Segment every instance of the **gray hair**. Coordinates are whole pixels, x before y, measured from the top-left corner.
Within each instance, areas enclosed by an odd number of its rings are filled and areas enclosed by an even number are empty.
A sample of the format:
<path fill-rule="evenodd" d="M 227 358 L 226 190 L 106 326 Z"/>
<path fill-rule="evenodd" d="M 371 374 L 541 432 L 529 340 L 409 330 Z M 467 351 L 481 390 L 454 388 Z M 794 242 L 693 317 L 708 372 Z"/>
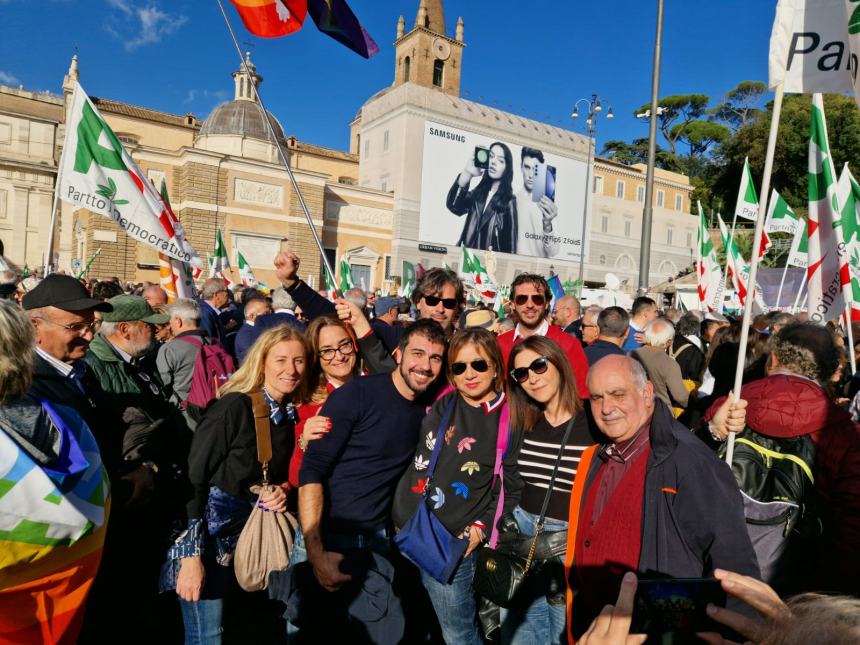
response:
<path fill-rule="evenodd" d="M 655 347 L 662 347 L 674 339 L 675 331 L 674 325 L 669 321 L 665 319 L 657 319 L 648 324 L 644 331 L 645 344 Z"/>
<path fill-rule="evenodd" d="M 282 286 L 272 291 L 271 295 L 272 301 L 272 305 L 275 310 L 284 309 L 294 310 L 296 307 L 296 303 L 290 294 Z"/>
<path fill-rule="evenodd" d="M 179 298 L 168 306 L 168 311 L 171 318 L 176 318 L 182 320 L 184 324 L 199 325 L 201 317 L 199 304 L 192 299 L 186 298 Z"/>
<path fill-rule="evenodd" d="M 675 330 L 677 335 L 685 336 L 696 335 L 700 328 L 700 320 L 693 312 L 686 312 L 677 323 Z"/>
<path fill-rule="evenodd" d="M 364 291 L 358 287 L 353 287 L 344 293 L 344 299 L 362 309 L 366 308 L 367 301 L 367 297 Z"/>
<path fill-rule="evenodd" d="M 107 337 L 116 334 L 119 328 L 119 326 L 123 322 L 111 322 L 103 321 L 100 325 L 98 329 L 99 332 L 102 336 Z"/>
<path fill-rule="evenodd" d="M 586 308 L 582 318 L 583 324 L 589 324 L 596 325 L 599 314 L 603 311 L 602 307 L 595 305 L 591 305 Z"/>
<path fill-rule="evenodd" d="M 0 285 L 8 285 L 17 284 L 19 280 L 18 274 L 13 271 L 9 270 L 2 270 L 0 273 Z"/>
<path fill-rule="evenodd" d="M 600 335 L 611 338 L 622 338 L 629 329 L 629 322 L 630 318 L 628 313 L 620 307 L 612 306 L 602 310 L 598 316 L 597 322 Z"/>
<path fill-rule="evenodd" d="M 7 401 L 21 397 L 29 390 L 32 378 L 33 362 L 34 327 L 26 314 L 13 302 L 6 300 L 0 300 L 0 400 Z"/>
<path fill-rule="evenodd" d="M 638 361 L 628 356 L 629 368 L 635 384 L 637 388 L 640 392 L 644 389 L 648 381 L 648 376 L 645 367 Z"/>
<path fill-rule="evenodd" d="M 202 300 L 210 300 L 219 293 L 226 290 L 226 283 L 224 280 L 217 278 L 210 278 L 205 281 L 201 294 Z"/>

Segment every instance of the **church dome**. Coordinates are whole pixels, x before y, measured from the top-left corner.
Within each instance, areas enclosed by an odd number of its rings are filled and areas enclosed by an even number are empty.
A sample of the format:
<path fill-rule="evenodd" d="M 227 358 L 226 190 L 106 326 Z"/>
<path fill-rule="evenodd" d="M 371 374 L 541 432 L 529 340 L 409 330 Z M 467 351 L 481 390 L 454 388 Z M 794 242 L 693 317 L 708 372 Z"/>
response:
<path fill-rule="evenodd" d="M 257 103 L 246 99 L 238 99 L 219 104 L 205 120 L 202 125 L 199 136 L 214 136 L 233 135 L 264 140 L 274 143 L 262 110 Z M 282 143 L 285 139 L 284 130 L 275 117 L 269 112 L 269 117 L 276 135 Z"/>

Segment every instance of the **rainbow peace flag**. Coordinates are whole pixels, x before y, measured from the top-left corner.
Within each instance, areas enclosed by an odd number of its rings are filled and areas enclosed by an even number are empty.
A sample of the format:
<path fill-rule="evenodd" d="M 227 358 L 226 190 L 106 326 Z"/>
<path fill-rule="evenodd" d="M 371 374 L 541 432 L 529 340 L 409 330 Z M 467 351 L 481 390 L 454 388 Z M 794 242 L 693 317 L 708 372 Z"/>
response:
<path fill-rule="evenodd" d="M 50 467 L 39 464 L 4 432 L 0 430 L 0 643 L 75 644 L 80 629 L 85 602 L 99 566 L 109 511 L 109 484 L 95 439 L 85 423 L 72 409 L 42 401 L 42 405 L 61 434 L 59 457 Z"/>

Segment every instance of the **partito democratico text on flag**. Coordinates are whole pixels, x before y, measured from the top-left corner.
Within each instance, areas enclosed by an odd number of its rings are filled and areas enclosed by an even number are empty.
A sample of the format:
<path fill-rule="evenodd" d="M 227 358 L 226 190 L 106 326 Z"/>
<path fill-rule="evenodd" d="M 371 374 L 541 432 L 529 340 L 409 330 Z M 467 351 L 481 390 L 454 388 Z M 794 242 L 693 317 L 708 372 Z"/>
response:
<path fill-rule="evenodd" d="M 61 160 L 58 184 L 59 197 L 64 201 L 103 215 L 110 219 L 132 239 L 152 247 L 162 254 L 198 267 L 203 265 L 197 253 L 185 238 L 184 230 L 156 189 L 133 160 L 114 133 L 108 126 L 80 85 L 76 83 Z"/>

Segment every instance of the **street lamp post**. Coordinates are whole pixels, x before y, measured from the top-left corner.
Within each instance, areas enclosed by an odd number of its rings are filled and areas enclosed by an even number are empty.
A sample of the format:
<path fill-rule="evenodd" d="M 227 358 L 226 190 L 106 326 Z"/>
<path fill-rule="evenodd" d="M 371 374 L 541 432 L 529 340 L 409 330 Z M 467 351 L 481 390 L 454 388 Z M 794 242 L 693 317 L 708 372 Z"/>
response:
<path fill-rule="evenodd" d="M 657 121 L 659 114 L 658 101 L 662 47 L 663 0 L 657 0 L 657 20 L 656 35 L 652 71 L 652 93 L 650 111 L 648 162 L 646 176 L 646 185 L 640 246 L 640 257 L 638 293 L 641 297 L 647 292 L 650 267 L 650 251 L 652 227 L 653 209 L 652 199 L 656 158 L 656 143 Z"/>
<path fill-rule="evenodd" d="M 579 284 L 580 295 L 584 286 L 585 239 L 588 210 L 592 188 L 591 172 L 595 150 L 595 144 L 597 117 L 602 110 L 601 102 L 597 94 L 593 93 L 590 99 L 583 98 L 576 101 L 571 117 L 579 118 L 579 103 L 585 103 L 587 107 L 586 130 L 589 140 L 586 175 L 585 192 L 583 206 L 580 256 L 578 280 Z M 606 119 L 613 119 L 614 115 L 610 106 L 606 114 Z"/>

